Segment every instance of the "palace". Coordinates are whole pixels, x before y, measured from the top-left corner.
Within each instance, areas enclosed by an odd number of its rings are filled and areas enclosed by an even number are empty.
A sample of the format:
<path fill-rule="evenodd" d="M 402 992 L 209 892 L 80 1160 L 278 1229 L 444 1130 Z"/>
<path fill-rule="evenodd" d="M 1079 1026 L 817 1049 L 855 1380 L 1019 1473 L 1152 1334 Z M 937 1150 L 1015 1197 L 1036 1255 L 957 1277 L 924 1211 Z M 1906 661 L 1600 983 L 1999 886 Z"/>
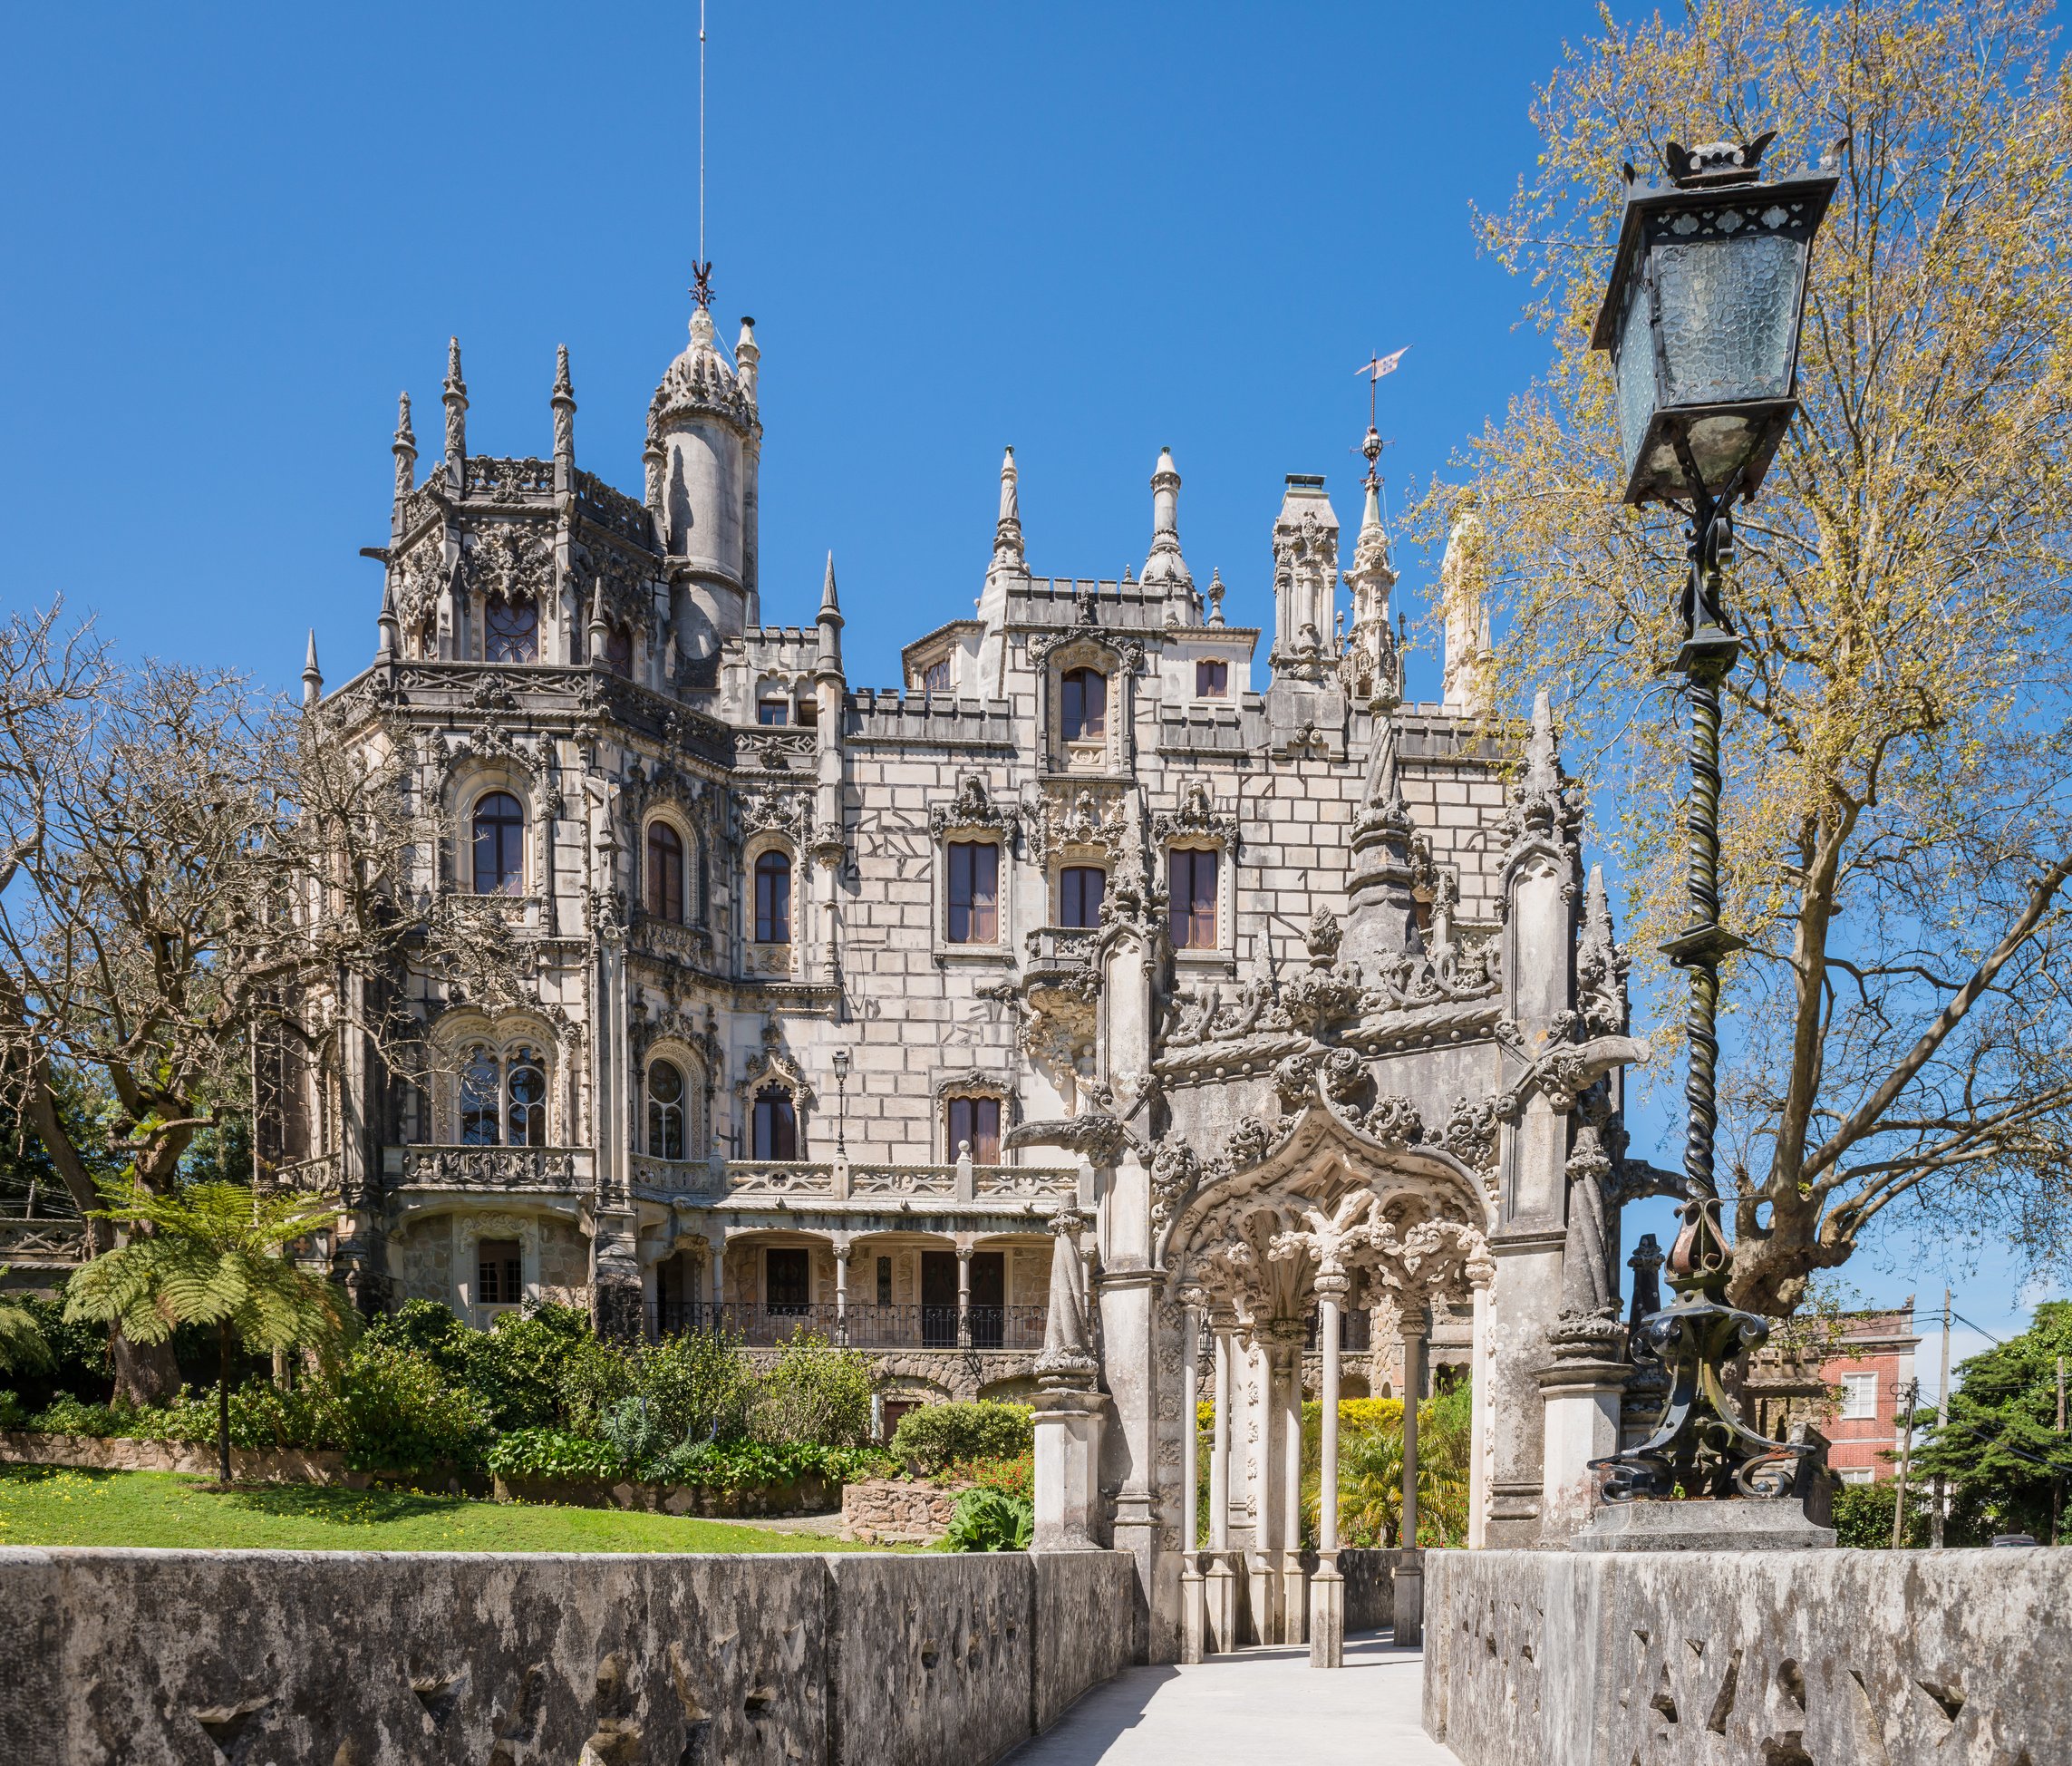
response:
<path fill-rule="evenodd" d="M 1371 461 L 1349 563 L 1322 478 L 1290 474 L 1271 530 L 1273 632 L 1226 624 L 1221 579 L 1198 584 L 1183 550 L 1173 455 L 1157 458 L 1147 559 L 1118 582 L 1031 573 L 1010 451 L 975 611 L 914 639 L 896 689 L 850 684 L 836 577 L 764 591 L 759 570 L 759 344 L 745 319 L 730 356 L 702 305 L 652 400 L 638 498 L 578 468 L 566 352 L 553 385 L 550 459 L 470 456 L 460 347 L 448 358 L 441 454 L 423 475 L 405 398 L 373 662 L 326 697 L 312 648 L 305 694 L 346 741 L 402 753 L 427 829 L 416 886 L 495 926 L 508 959 L 495 985 L 427 965 L 370 981 L 431 1052 L 421 1084 L 353 1042 L 283 1123 L 283 1176 L 342 1196 L 334 1265 L 364 1307 L 430 1297 L 478 1323 L 542 1299 L 588 1305 L 602 1331 L 662 1333 L 719 1322 L 765 1346 L 805 1325 L 872 1354 L 887 1404 L 1011 1394 L 1039 1404 L 1040 1544 L 1109 1543 L 1136 1553 L 1153 1659 L 1180 1651 L 1196 1387 L 1217 1403 L 1209 1500 L 1223 1635 L 1302 1635 L 1298 1413 L 1303 1390 L 1423 1391 L 1457 1367 L 1475 1390 L 1471 1537 L 1487 1544 L 1558 1539 L 1588 1512 L 1587 1460 L 1617 1446 L 1631 1367 L 1617 1282 L 1619 1205 L 1664 1179 L 1624 1153 L 1620 1069 L 1648 1052 L 1628 1036 L 1623 964 L 1544 700 L 1507 766 L 1477 699 L 1486 639 L 1471 523 L 1450 548 L 1445 702 L 1404 702 L 1390 556 Z"/>

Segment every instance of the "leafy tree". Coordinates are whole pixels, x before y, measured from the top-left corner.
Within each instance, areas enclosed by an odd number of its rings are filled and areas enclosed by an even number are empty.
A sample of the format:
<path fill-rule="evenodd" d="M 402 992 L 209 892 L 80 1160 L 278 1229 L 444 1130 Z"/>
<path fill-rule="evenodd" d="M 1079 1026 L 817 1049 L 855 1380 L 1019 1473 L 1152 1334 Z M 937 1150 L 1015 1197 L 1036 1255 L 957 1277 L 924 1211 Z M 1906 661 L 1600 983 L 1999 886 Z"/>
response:
<path fill-rule="evenodd" d="M 310 1349 L 329 1364 L 351 1334 L 352 1315 L 342 1289 L 298 1267 L 286 1253 L 293 1242 L 335 1221 L 336 1205 L 315 1196 L 273 1193 L 231 1183 L 203 1183 L 163 1194 L 135 1182 L 115 1205 L 95 1211 L 96 1218 L 129 1227 L 130 1241 L 76 1271 L 67 1286 L 66 1316 L 111 1323 L 132 1343 L 162 1344 L 179 1323 L 214 1324 L 219 1340 L 218 1442 L 220 1480 L 230 1482 L 229 1404 L 235 1352 L 240 1342 L 249 1350 Z"/>
<path fill-rule="evenodd" d="M 29 1305 L 16 1300 L 0 1298 L 0 1371 L 44 1370 L 51 1366 L 54 1357 L 35 1315 Z M 0 1282 L 9 1274 L 7 1266 L 0 1265 Z"/>
<path fill-rule="evenodd" d="M 842 1448 L 864 1443 L 869 1431 L 872 1378 L 869 1359 L 860 1352 L 832 1347 L 825 1337 L 801 1329 L 780 1349 L 774 1363 L 760 1376 L 750 1422 L 752 1438 L 768 1442 L 799 1441 Z"/>
<path fill-rule="evenodd" d="M 2057 1432 L 2058 1357 L 2072 1364 L 2072 1300 L 2041 1304 L 2027 1331 L 1962 1363 L 1951 1395 L 1947 1425 L 1937 1429 L 1932 1409 L 1916 1413 L 1915 1427 L 1929 1431 L 1925 1444 L 1917 1441 L 1909 1474 L 1922 1489 L 1939 1473 L 1958 1491 L 1961 1500 L 1979 1509 L 1983 1532 L 2028 1532 L 2041 1539 L 2053 1535 L 2053 1483 L 2072 1487 L 2072 1435 Z"/>
<path fill-rule="evenodd" d="M 1679 600 L 1685 572 L 1681 517 L 1661 505 L 1626 509 L 1609 359 L 1588 347 L 1622 201 L 1621 162 L 1651 163 L 1664 146 L 1780 131 L 1765 164 L 1808 161 L 1846 140 L 1840 186 L 1814 251 L 1799 384 L 1805 413 L 1740 525 L 1728 595 L 1743 651 L 1727 689 L 1722 918 L 1750 947 L 1729 965 L 1721 1146 L 1737 1248 L 1731 1302 L 1765 1314 L 1788 1315 L 1815 1272 L 1843 1265 L 1874 1221 L 1903 1200 L 1933 1214 L 1936 1232 L 2004 1233 L 2042 1263 L 2067 1256 L 2072 1053 L 2065 892 L 2072 872 L 2072 72 L 2059 62 L 2046 0 L 1709 0 L 1622 26 L 1610 16 L 1556 68 L 1533 110 L 1544 150 L 1507 209 L 1484 220 L 1487 248 L 1535 285 L 1530 314 L 1553 339 L 1549 374 L 1472 442 L 1460 483 L 1437 488 L 1418 516 L 1427 544 L 1456 538 L 1445 590 L 1457 630 L 1486 593 L 1504 635 L 1486 679 L 1496 708 L 1521 706 L 1544 684 L 1565 698 L 1564 739 L 1615 804 L 1640 963 L 1667 976 L 1655 948 L 1686 924 Z M 1659 986 L 1658 1047 L 1674 1046 L 1681 995 Z"/>

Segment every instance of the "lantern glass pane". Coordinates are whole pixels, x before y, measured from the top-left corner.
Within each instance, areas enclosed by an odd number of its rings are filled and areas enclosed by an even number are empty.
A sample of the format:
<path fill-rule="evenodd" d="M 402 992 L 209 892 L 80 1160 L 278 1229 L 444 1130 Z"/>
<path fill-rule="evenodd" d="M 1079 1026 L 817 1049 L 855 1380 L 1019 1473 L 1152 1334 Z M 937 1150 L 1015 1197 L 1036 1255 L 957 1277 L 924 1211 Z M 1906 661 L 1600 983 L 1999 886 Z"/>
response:
<path fill-rule="evenodd" d="M 1794 334 L 1804 244 L 1776 234 L 1721 238 L 1659 245 L 1651 255 L 1660 303 L 1662 348 L 1667 377 L 1663 403 L 1681 407 L 1780 398 L 1789 396 Z"/>
<path fill-rule="evenodd" d="M 1651 327 L 1651 304 L 1643 277 L 1633 277 L 1615 348 L 1615 374 L 1618 417 L 1624 456 L 1629 475 L 1645 440 L 1657 402 L 1653 343 Z"/>

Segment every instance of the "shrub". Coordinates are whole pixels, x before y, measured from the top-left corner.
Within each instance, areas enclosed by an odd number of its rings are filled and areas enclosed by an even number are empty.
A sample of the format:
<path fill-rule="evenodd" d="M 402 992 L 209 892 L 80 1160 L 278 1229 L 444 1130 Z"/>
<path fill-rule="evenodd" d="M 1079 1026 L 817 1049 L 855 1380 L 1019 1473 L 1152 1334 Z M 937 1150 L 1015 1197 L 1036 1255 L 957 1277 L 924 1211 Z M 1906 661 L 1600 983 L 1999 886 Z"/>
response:
<path fill-rule="evenodd" d="M 13 1391 L 0 1392 L 0 1431 L 16 1431 L 27 1426 L 27 1412 L 19 1397 Z"/>
<path fill-rule="evenodd" d="M 546 1305 L 528 1313 L 500 1315 L 487 1334 L 462 1328 L 462 1363 L 458 1381 L 479 1400 L 492 1424 L 499 1430 L 547 1427 L 566 1420 L 564 1409 L 565 1374 L 572 1360 L 589 1361 L 588 1352 L 596 1343 L 586 1314 L 569 1306 Z"/>
<path fill-rule="evenodd" d="M 944 1541 L 946 1549 L 962 1552 L 1026 1550 L 1032 1540 L 1033 1517 L 1031 1503 L 996 1489 L 979 1488 L 969 1490 L 958 1499 Z"/>
<path fill-rule="evenodd" d="M 968 1483 L 978 1488 L 996 1489 L 1024 1501 L 1033 1502 L 1033 1456 L 1032 1451 L 1012 1458 L 955 1461 L 936 1476 L 938 1483 Z"/>
<path fill-rule="evenodd" d="M 1032 1410 L 1027 1406 L 983 1401 L 974 1403 L 946 1403 L 911 1410 L 901 1418 L 890 1445 L 892 1452 L 917 1472 L 930 1475 L 958 1460 L 1011 1459 L 1033 1451 Z"/>
<path fill-rule="evenodd" d="M 469 1465 L 478 1462 L 493 1431 L 480 1402 L 471 1392 L 448 1383 L 431 1357 L 388 1343 L 363 1344 L 343 1368 L 339 1389 L 340 1444 L 353 1468 L 414 1469 L 447 1463 Z"/>
<path fill-rule="evenodd" d="M 1834 1492 L 1833 1520 L 1839 1546 L 1864 1548 L 1891 1548 L 1897 1494 L 1894 1480 L 1874 1483 L 1839 1485 Z M 1930 1539 L 1930 1518 L 1920 1499 L 1922 1491 L 1910 1490 L 1906 1546 L 1926 1547 Z"/>
<path fill-rule="evenodd" d="M 856 1446 L 867 1438 L 870 1418 L 871 1377 L 868 1359 L 859 1352 L 833 1349 L 825 1337 L 800 1330 L 780 1351 L 774 1365 L 757 1381 L 749 1431 L 758 1440 L 767 1441 L 809 1441 L 828 1446 Z"/>
<path fill-rule="evenodd" d="M 673 1441 L 725 1440 L 745 1437 L 757 1389 L 754 1374 L 739 1354 L 739 1340 L 721 1333 L 695 1333 L 667 1337 L 626 1363 L 625 1391 L 613 1393 L 615 1398 L 635 1391 L 654 1409 Z"/>
<path fill-rule="evenodd" d="M 110 1405 L 85 1401 L 69 1394 L 61 1394 L 27 1421 L 28 1429 L 48 1432 L 107 1438 L 126 1436 L 130 1431 L 123 1426 L 137 1414 Z"/>
<path fill-rule="evenodd" d="M 488 1470 L 501 1476 L 613 1480 L 624 1476 L 628 1469 L 616 1450 L 609 1443 L 553 1429 L 531 1428 L 511 1431 L 499 1437 L 487 1454 Z"/>
<path fill-rule="evenodd" d="M 644 1478 L 655 1477 L 655 1466 L 679 1443 L 665 1426 L 660 1414 L 644 1398 L 631 1395 L 612 1404 L 603 1414 L 598 1433 L 613 1449 L 622 1463 Z"/>

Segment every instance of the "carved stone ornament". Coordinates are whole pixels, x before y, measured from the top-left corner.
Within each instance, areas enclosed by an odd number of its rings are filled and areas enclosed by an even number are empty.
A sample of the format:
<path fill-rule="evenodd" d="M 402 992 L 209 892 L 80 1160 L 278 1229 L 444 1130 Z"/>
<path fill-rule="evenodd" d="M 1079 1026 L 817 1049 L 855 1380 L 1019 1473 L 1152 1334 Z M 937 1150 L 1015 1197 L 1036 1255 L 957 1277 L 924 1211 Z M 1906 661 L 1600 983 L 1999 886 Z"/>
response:
<path fill-rule="evenodd" d="M 542 610 L 549 604 L 553 584 L 553 529 L 549 521 L 518 519 L 479 522 L 463 537 L 460 577 L 469 593 L 479 599 L 499 595 L 508 601 L 525 599 Z"/>
<path fill-rule="evenodd" d="M 1217 812 L 1206 782 L 1196 780 L 1184 790 L 1179 808 L 1176 811 L 1157 813 L 1152 820 L 1155 842 L 1162 846 L 1180 838 L 1208 840 L 1221 846 L 1226 850 L 1234 851 L 1238 834 L 1237 817 Z"/>
<path fill-rule="evenodd" d="M 688 346 L 670 364 L 650 403 L 649 431 L 656 435 L 676 421 L 707 412 L 718 412 L 743 430 L 758 429 L 755 401 L 719 349 L 711 314 L 702 305 L 692 313 Z"/>
<path fill-rule="evenodd" d="M 1496 1164 L 1500 1115 L 1495 1099 L 1476 1099 L 1465 1096 L 1457 1102 L 1439 1138 L 1441 1144 L 1466 1166 L 1486 1173 L 1493 1171 Z"/>
<path fill-rule="evenodd" d="M 952 830 L 983 830 L 1005 834 L 1012 830 L 1017 817 L 1014 806 L 996 801 L 990 794 L 984 776 L 974 772 L 962 775 L 956 794 L 950 803 L 935 805 L 930 811 L 930 832 L 938 839 Z"/>
<path fill-rule="evenodd" d="M 1378 1098 L 1364 1118 L 1361 1125 L 1368 1135 L 1389 1149 L 1399 1150 L 1420 1144 L 1426 1135 L 1420 1114 L 1410 1101 L 1399 1095 L 1384 1094 Z"/>
<path fill-rule="evenodd" d="M 764 833 L 777 833 L 804 843 L 810 820 L 810 802 L 804 792 L 772 790 L 760 790 L 738 794 L 734 801 L 740 836 L 745 839 Z"/>
<path fill-rule="evenodd" d="M 1205 1167 L 1192 1148 L 1175 1139 L 1160 1143 L 1154 1155 L 1150 1171 L 1151 1213 L 1154 1237 L 1161 1232 L 1200 1182 Z"/>
<path fill-rule="evenodd" d="M 1082 787 L 1067 801 L 1067 792 L 1054 787 L 1044 791 L 1031 830 L 1031 856 L 1039 864 L 1072 849 L 1098 851 L 1111 859 L 1120 859 L 1129 835 L 1125 806 L 1119 793 L 1098 797 L 1092 790 Z"/>

